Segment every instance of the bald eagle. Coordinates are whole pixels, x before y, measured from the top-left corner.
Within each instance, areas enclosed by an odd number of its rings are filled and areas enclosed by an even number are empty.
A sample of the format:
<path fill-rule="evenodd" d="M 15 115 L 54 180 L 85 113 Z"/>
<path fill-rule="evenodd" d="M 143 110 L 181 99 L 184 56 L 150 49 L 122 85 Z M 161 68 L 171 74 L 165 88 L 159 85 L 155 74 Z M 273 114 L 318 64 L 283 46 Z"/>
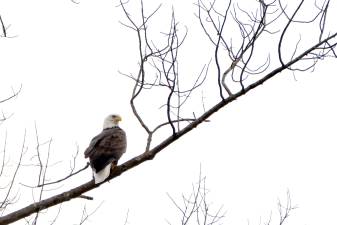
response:
<path fill-rule="evenodd" d="M 113 114 L 106 117 L 103 124 L 103 131 L 92 139 L 88 147 L 84 153 L 85 158 L 89 158 L 90 164 L 92 168 L 94 177 L 95 184 L 103 182 L 110 174 L 110 170 L 117 165 L 117 163 L 121 156 L 125 153 L 127 144 L 126 139 L 126 135 L 124 131 L 117 125 L 122 119 L 119 115 Z"/>

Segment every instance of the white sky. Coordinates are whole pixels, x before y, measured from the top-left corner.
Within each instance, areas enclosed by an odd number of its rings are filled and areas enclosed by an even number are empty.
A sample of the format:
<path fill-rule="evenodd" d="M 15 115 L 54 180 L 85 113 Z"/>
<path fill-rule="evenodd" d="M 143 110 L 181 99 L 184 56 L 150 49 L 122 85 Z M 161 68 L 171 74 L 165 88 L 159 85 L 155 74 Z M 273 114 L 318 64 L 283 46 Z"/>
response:
<path fill-rule="evenodd" d="M 335 161 L 337 146 L 335 137 L 337 124 L 336 94 L 335 85 L 336 81 L 334 60 L 326 60 L 319 63 L 314 72 L 297 73 L 295 79 L 291 73 L 283 73 L 226 107 L 210 118 L 211 122 L 203 124 L 158 155 L 154 160 L 145 163 L 89 193 L 95 201 L 75 200 L 63 204 L 58 224 L 79 224 L 82 208 L 86 203 L 88 210 L 93 210 L 103 201 L 105 202 L 86 224 L 122 224 L 129 209 L 129 224 L 166 224 L 166 219 L 173 224 L 179 224 L 179 214 L 167 196 L 167 192 L 179 201 L 182 193 L 189 194 L 193 184 L 198 178 L 200 164 L 207 179 L 207 186 L 210 191 L 209 198 L 215 211 L 221 204 L 227 212 L 223 224 L 258 224 L 268 220 L 271 212 L 275 224 L 278 218 L 277 205 L 278 199 L 284 200 L 289 189 L 293 204 L 298 206 L 286 224 L 336 224 L 337 183 L 336 178 L 337 165 Z M 14 160 L 21 147 L 24 130 L 27 129 L 27 145 L 32 150 L 35 146 L 34 121 L 37 125 L 40 138 L 43 142 L 53 137 L 52 154 L 54 162 L 63 161 L 64 165 L 51 173 L 57 177 L 68 172 L 68 162 L 76 151 L 77 143 L 80 150 L 78 168 L 85 164 L 82 154 L 93 136 L 100 132 L 104 117 L 112 112 L 120 113 L 123 118 L 122 125 L 128 135 L 128 150 L 120 162 L 124 162 L 142 152 L 145 140 L 144 133 L 133 116 L 129 106 L 132 81 L 118 74 L 118 71 L 135 72 L 137 64 L 136 40 L 133 33 L 120 25 L 118 21 L 124 18 L 116 1 L 81 1 L 79 5 L 66 0 L 51 1 L 33 0 L 29 1 L 11 0 L 1 0 L 0 13 L 6 24 L 11 24 L 8 34 L 16 37 L 0 40 L 1 83 L 0 88 L 1 97 L 22 84 L 22 93 L 13 101 L 0 106 L 5 113 L 14 113 L 13 118 L 0 126 L 0 145 L 2 149 L 5 130 L 8 134 L 8 151 Z M 184 70 L 195 74 L 203 65 L 195 66 L 202 57 L 195 57 L 196 39 L 202 37 L 194 17 L 193 1 L 167 1 L 162 6 L 169 8 L 174 4 L 178 20 L 191 27 L 188 34 L 195 38 L 187 39 L 185 50 L 195 54 L 184 59 L 188 65 Z M 58 193 L 88 181 L 92 177 L 88 169 L 77 178 L 70 180 L 58 190 L 46 194 Z M 21 186 L 21 205 L 31 204 L 31 191 Z M 33 183 L 27 170 L 22 169 L 19 176 L 27 183 Z M 41 218 L 40 224 L 45 224 L 56 212 L 56 207 Z M 145 0 L 145 5 L 153 9 L 158 3 L 154 1 Z M 208 46 L 201 46 L 198 54 L 206 56 Z M 145 111 L 148 117 L 156 118 L 158 111 Z M 139 103 L 143 111 L 151 101 L 147 100 Z M 205 99 L 206 104 L 210 104 L 215 100 Z M 335 5 L 331 5 L 331 12 L 336 11 Z M 166 21 L 159 16 L 158 22 Z M 22 220 L 16 224 L 25 224 Z M 192 108 L 199 112 L 200 108 Z"/>

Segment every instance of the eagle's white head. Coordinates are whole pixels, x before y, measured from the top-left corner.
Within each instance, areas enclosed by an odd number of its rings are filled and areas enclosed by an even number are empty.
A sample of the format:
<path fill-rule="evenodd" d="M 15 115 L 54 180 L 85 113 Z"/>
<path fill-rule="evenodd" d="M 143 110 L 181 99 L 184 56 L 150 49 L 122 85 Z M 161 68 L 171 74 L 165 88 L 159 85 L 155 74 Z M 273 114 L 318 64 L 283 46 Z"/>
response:
<path fill-rule="evenodd" d="M 103 129 L 111 128 L 116 127 L 117 127 L 119 122 L 122 120 L 121 116 L 120 116 L 116 114 L 112 114 L 108 116 L 107 116 L 104 121 L 103 125 Z"/>

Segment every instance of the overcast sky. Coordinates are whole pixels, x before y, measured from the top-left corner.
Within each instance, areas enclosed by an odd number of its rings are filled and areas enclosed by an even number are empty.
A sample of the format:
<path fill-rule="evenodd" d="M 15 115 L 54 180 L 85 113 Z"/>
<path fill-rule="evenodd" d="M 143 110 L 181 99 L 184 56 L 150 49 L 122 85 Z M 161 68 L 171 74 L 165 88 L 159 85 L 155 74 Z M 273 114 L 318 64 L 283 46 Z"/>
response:
<path fill-rule="evenodd" d="M 78 199 L 63 204 L 57 224 L 76 224 L 80 222 L 82 210 L 85 204 L 89 212 L 103 203 L 86 224 L 123 224 L 128 211 L 128 224 L 140 225 L 145 224 L 179 224 L 180 214 L 168 197 L 167 192 L 181 204 L 181 194 L 189 194 L 198 178 L 200 166 L 209 192 L 209 202 L 214 210 L 222 206 L 226 214 L 222 224 L 259 224 L 269 220 L 270 214 L 275 224 L 278 220 L 277 204 L 279 199 L 285 203 L 288 190 L 293 204 L 299 207 L 292 212 L 287 224 L 336 224 L 337 183 L 336 178 L 337 165 L 336 158 L 337 145 L 335 136 L 337 132 L 336 81 L 336 69 L 334 59 L 320 61 L 313 72 L 295 73 L 284 72 L 221 110 L 211 117 L 209 123 L 204 123 L 162 152 L 153 160 L 145 163 L 87 194 L 94 197 L 93 201 Z M 137 42 L 135 34 L 118 23 L 126 19 L 115 1 L 80 1 L 79 5 L 67 0 L 32 0 L 28 1 L 12 0 L 1 0 L 0 13 L 6 25 L 10 25 L 7 38 L 0 39 L 0 56 L 1 68 L 0 99 L 22 86 L 22 90 L 17 98 L 0 106 L 6 115 L 13 113 L 12 117 L 0 126 L 0 150 L 3 145 L 6 131 L 8 136 L 7 149 L 11 161 L 8 168 L 13 168 L 21 147 L 25 129 L 27 133 L 26 146 L 32 150 L 36 146 L 35 123 L 42 143 L 53 138 L 51 147 L 52 161 L 58 164 L 50 171 L 50 177 L 58 178 L 69 171 L 69 162 L 79 146 L 78 169 L 87 162 L 82 155 L 92 137 L 101 131 L 104 117 L 111 113 L 119 113 L 123 119 L 121 126 L 128 134 L 128 148 L 120 163 L 143 152 L 146 136 L 133 115 L 129 103 L 133 82 L 118 72 L 133 73 L 137 71 Z M 206 40 L 193 13 L 197 12 L 193 1 L 166 1 L 155 19 L 154 26 L 162 27 L 173 4 L 177 14 L 177 20 L 189 27 L 185 49 L 184 70 L 195 75 L 212 56 L 209 51 L 209 45 L 200 45 L 198 38 Z M 79 185 L 91 179 L 91 172 L 87 170 L 77 177 L 69 180 L 58 189 L 46 193 L 45 197 Z M 160 110 L 147 110 L 148 105 L 156 100 L 156 96 L 137 102 L 148 118 L 155 120 Z M 20 207 L 31 203 L 31 189 L 18 185 L 15 190 L 20 189 Z M 40 224 L 45 224 L 56 214 L 58 207 L 54 207 L 41 217 Z M 31 183 L 30 174 L 23 168 L 18 175 L 23 183 Z M 158 1 L 143 0 L 149 10 L 157 8 Z M 332 2 L 329 17 L 330 21 L 336 21 L 332 12 L 336 12 L 336 5 Z M 215 101 L 209 97 L 204 100 L 207 108 Z M 129 7 L 133 13 L 137 9 L 132 0 Z M 200 104 L 190 111 L 202 112 Z M 203 90 L 212 97 L 214 90 Z M 334 32 L 337 27 L 329 26 Z M 23 159 L 29 162 L 29 155 Z M 1 180 L 2 187 L 7 181 Z M 15 224 L 24 224 L 23 220 Z"/>

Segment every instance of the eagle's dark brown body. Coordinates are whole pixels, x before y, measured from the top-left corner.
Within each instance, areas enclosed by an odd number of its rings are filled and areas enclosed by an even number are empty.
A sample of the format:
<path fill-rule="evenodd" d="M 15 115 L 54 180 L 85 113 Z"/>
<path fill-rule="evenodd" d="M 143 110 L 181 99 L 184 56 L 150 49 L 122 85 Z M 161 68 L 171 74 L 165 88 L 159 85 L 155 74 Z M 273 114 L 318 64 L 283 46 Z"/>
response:
<path fill-rule="evenodd" d="M 124 131 L 117 126 L 110 128 L 104 129 L 100 134 L 93 138 L 89 146 L 84 153 L 85 158 L 89 158 L 90 164 L 93 169 L 95 173 L 98 173 L 108 165 L 112 163 L 116 165 L 123 153 L 125 153 L 127 144 L 126 139 L 126 135 Z"/>

